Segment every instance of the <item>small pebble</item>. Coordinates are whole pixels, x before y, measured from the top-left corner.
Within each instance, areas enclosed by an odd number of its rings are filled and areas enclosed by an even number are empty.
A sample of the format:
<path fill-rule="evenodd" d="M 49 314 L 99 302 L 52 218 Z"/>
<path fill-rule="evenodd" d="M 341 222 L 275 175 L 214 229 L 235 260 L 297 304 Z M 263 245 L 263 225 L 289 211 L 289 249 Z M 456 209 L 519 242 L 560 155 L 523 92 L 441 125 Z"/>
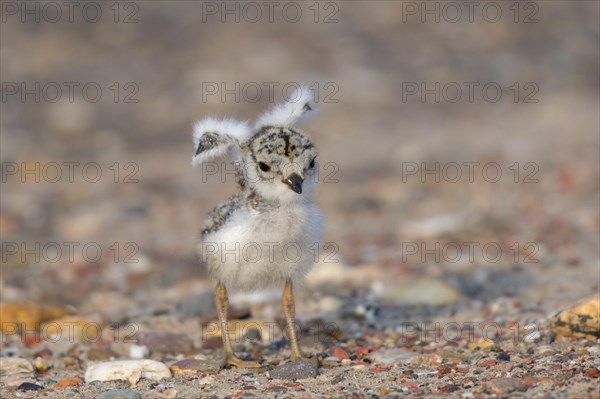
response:
<path fill-rule="evenodd" d="M 161 393 L 161 397 L 168 399 L 172 399 L 177 398 L 178 391 L 177 390 L 173 388 L 168 388 L 170 389 L 167 389 Z"/>
<path fill-rule="evenodd" d="M 33 383 L 25 382 L 21 384 L 20 384 L 17 389 L 21 391 L 26 391 L 39 390 L 43 389 L 43 387 Z"/>
<path fill-rule="evenodd" d="M 134 359 L 142 359 L 148 357 L 150 353 L 150 351 L 146 345 L 138 345 L 134 344 L 130 346 L 129 351 L 129 356 Z"/>
<path fill-rule="evenodd" d="M 384 349 L 370 353 L 365 357 L 373 361 L 373 363 L 386 364 L 393 364 L 402 362 L 406 362 L 411 360 L 415 357 L 420 355 L 416 353 L 403 348 L 393 348 L 391 349 Z"/>
<path fill-rule="evenodd" d="M 351 366 L 352 364 L 352 360 L 348 359 L 343 359 L 345 360 L 342 360 L 341 364 L 344 366 Z"/>
<path fill-rule="evenodd" d="M 361 347 L 363 348 L 359 348 L 355 351 L 360 355 L 365 355 L 369 353 L 370 352 L 369 348 Z"/>
<path fill-rule="evenodd" d="M 450 385 L 446 385 L 441 388 L 440 387 L 440 392 L 445 394 L 449 394 L 461 388 L 458 385 L 454 384 L 448 384 Z"/>
<path fill-rule="evenodd" d="M 334 367 L 339 365 L 340 361 L 340 359 L 334 356 L 330 356 L 322 360 L 322 365 L 328 367 Z"/>
<path fill-rule="evenodd" d="M 29 360 L 22 358 L 0 358 L 0 373 L 4 376 L 19 373 L 26 373 L 28 374 L 33 373 L 34 369 L 33 366 Z"/>
<path fill-rule="evenodd" d="M 345 350 L 340 347 L 336 347 L 333 352 L 333 356 L 336 357 L 342 360 L 351 358 L 350 357 L 350 355 Z"/>
<path fill-rule="evenodd" d="M 489 359 L 485 360 L 478 364 L 482 367 L 490 367 L 495 366 L 498 362 L 497 360 L 493 359 Z"/>
<path fill-rule="evenodd" d="M 102 381 L 123 380 L 128 382 L 133 385 L 137 383 L 142 378 L 156 380 L 160 380 L 164 378 L 172 378 L 171 370 L 164 364 L 157 361 L 146 359 L 141 360 L 119 360 L 93 364 L 89 365 L 85 374 L 85 382 L 98 381 Z"/>
<path fill-rule="evenodd" d="M 52 388 L 57 389 L 71 387 L 77 387 L 83 384 L 83 380 L 82 379 L 78 377 L 73 377 L 75 378 L 64 378 L 56 382 L 52 387 Z"/>
<path fill-rule="evenodd" d="M 35 368 L 37 372 L 42 373 L 46 371 L 49 367 L 48 363 L 41 357 L 36 357 L 32 363 Z"/>
<path fill-rule="evenodd" d="M 498 367 L 498 369 L 506 373 L 510 372 L 513 369 L 514 365 L 513 363 L 509 362 L 503 362 L 505 363 L 501 363 Z"/>
<path fill-rule="evenodd" d="M 200 385 L 209 385 L 215 382 L 215 378 L 211 376 L 207 376 L 202 378 L 198 381 Z"/>
<path fill-rule="evenodd" d="M 593 368 L 586 370 L 584 374 L 586 377 L 593 378 L 600 378 L 600 370 L 597 368 Z"/>
<path fill-rule="evenodd" d="M 33 380 L 34 376 L 34 367 L 29 360 L 21 358 L 0 358 L 0 376 L 2 376 L 2 383 L 9 386 L 19 386 L 26 382 L 31 383 L 36 382 Z"/>
<path fill-rule="evenodd" d="M 514 378 L 499 378 L 484 383 L 489 389 L 493 393 L 502 396 L 516 391 L 521 392 L 525 392 L 528 388 L 527 384 L 521 380 Z"/>
<path fill-rule="evenodd" d="M 539 331 L 534 331 L 534 332 L 526 334 L 523 338 L 523 341 L 529 343 L 536 343 L 540 341 L 541 337 L 541 335 Z"/>
<path fill-rule="evenodd" d="M 128 389 L 121 389 L 119 390 L 113 390 L 105 392 L 98 396 L 97 399 L 142 399 L 141 394 L 135 391 Z"/>
<path fill-rule="evenodd" d="M 595 356 L 600 356 L 600 347 L 599 345 L 596 345 L 589 347 L 587 350 L 590 355 Z"/>
<path fill-rule="evenodd" d="M 270 376 L 275 379 L 292 380 L 298 380 L 310 378 L 316 378 L 318 374 L 318 370 L 310 363 L 306 361 L 300 360 L 299 361 L 289 362 L 278 366 L 271 371 L 270 372 Z"/>
<path fill-rule="evenodd" d="M 196 374 L 201 372 L 214 371 L 219 371 L 219 365 L 217 362 L 213 362 L 191 358 L 187 359 L 181 360 L 171 365 L 170 368 L 173 374 Z"/>
<path fill-rule="evenodd" d="M 554 352 L 554 350 L 552 346 L 548 345 L 541 345 L 537 347 L 537 352 L 542 355 L 552 355 Z"/>
<path fill-rule="evenodd" d="M 480 338 L 480 339 L 473 341 L 469 342 L 468 345 L 468 349 L 473 350 L 481 349 L 482 350 L 491 350 L 494 346 L 494 341 L 486 338 Z"/>

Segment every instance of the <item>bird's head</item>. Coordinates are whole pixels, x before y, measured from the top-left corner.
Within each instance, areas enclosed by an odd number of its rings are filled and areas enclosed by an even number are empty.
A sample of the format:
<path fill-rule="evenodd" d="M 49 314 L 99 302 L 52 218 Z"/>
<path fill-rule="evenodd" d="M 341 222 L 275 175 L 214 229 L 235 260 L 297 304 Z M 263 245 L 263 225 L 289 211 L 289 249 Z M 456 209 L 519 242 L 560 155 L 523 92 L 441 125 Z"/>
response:
<path fill-rule="evenodd" d="M 309 88 L 300 88 L 296 95 L 286 102 L 278 105 L 261 115 L 253 129 L 244 122 L 229 119 L 220 120 L 209 118 L 198 121 L 194 127 L 194 142 L 196 152 L 191 163 L 195 165 L 209 160 L 230 152 L 241 170 L 244 184 L 252 189 L 263 198 L 283 202 L 297 201 L 312 195 L 317 184 L 317 151 L 309 138 L 297 129 L 297 123 L 313 112 L 312 96 Z"/>
<path fill-rule="evenodd" d="M 255 189 L 258 194 L 267 199 L 285 202 L 297 200 L 304 196 L 310 196 L 314 191 L 317 181 L 317 152 L 313 144 L 306 135 L 292 128 L 272 126 L 266 126 L 250 138 L 242 148 L 243 152 L 243 171 L 246 184 Z"/>

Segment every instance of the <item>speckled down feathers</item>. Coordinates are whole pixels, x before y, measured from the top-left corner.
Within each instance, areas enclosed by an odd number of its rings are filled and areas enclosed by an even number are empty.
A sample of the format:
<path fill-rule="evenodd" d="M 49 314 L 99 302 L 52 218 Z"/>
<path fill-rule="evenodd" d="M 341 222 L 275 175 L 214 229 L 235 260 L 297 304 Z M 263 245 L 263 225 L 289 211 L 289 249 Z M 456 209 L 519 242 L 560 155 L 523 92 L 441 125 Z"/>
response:
<path fill-rule="evenodd" d="M 227 119 L 221 124 L 215 119 L 200 121 L 195 125 L 194 136 L 195 153 L 192 161 L 195 165 L 232 151 L 238 172 L 240 191 L 213 209 L 206 218 L 198 251 L 211 276 L 229 289 L 250 290 L 281 284 L 288 278 L 299 284 L 313 266 L 315 253 L 323 234 L 323 222 L 321 212 L 311 199 L 317 183 L 317 152 L 311 140 L 296 128 L 295 124 L 313 109 L 308 96 L 309 90 L 304 89 L 298 100 L 279 105 L 263 114 L 252 131 L 245 123 Z M 289 182 L 293 175 L 302 182 L 301 190 L 292 190 Z"/>

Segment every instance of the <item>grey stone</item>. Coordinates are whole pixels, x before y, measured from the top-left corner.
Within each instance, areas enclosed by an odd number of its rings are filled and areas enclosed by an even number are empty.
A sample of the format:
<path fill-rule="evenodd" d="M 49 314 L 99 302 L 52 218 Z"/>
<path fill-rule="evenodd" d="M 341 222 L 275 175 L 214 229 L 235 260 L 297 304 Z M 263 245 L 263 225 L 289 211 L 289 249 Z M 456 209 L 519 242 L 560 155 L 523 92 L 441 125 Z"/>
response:
<path fill-rule="evenodd" d="M 105 392 L 98 396 L 97 399 L 140 399 L 142 398 L 141 394 L 137 392 L 130 389 L 122 389 L 118 390 L 113 390 Z"/>
<path fill-rule="evenodd" d="M 34 383 L 26 382 L 24 382 L 18 386 L 18 390 L 23 391 L 39 390 L 43 389 L 43 387 Z"/>
<path fill-rule="evenodd" d="M 289 362 L 278 366 L 269 373 L 272 378 L 286 380 L 297 380 L 311 378 L 316 378 L 318 374 L 318 370 L 315 366 L 308 362 L 303 360 L 298 360 L 300 361 Z"/>

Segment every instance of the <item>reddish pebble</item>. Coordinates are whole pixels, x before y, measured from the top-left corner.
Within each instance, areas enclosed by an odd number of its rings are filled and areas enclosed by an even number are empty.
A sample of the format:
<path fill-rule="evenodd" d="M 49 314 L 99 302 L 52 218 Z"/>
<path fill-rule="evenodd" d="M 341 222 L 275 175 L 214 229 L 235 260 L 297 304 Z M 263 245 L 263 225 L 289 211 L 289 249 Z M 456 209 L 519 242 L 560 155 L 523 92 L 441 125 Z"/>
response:
<path fill-rule="evenodd" d="M 245 391 L 240 391 L 236 393 L 231 396 L 233 398 L 238 398 L 242 396 L 243 396 L 244 392 Z"/>
<path fill-rule="evenodd" d="M 390 365 L 385 366 L 381 365 L 379 365 L 371 369 L 372 372 L 382 372 L 390 370 L 392 366 Z"/>
<path fill-rule="evenodd" d="M 64 378 L 56 382 L 53 386 L 53 388 L 61 388 L 74 387 L 78 387 L 82 385 L 83 384 L 83 380 L 82 379 L 78 377 L 73 377 L 75 378 Z"/>
<path fill-rule="evenodd" d="M 345 350 L 340 347 L 336 347 L 333 352 L 333 355 L 341 360 L 348 359 L 350 358 L 350 356 Z"/>
<path fill-rule="evenodd" d="M 440 388 L 439 392 L 446 394 L 451 393 L 459 389 L 459 386 L 454 384 L 450 384 Z"/>
<path fill-rule="evenodd" d="M 592 368 L 587 370 L 586 370 L 584 374 L 586 377 L 593 378 L 600 378 L 600 370 L 597 369 L 599 368 Z"/>
<path fill-rule="evenodd" d="M 489 359 L 480 363 L 480 366 L 485 367 L 490 367 L 495 365 L 498 363 L 497 360 L 493 359 Z"/>
<path fill-rule="evenodd" d="M 25 345 L 29 347 L 37 344 L 41 342 L 41 339 L 39 335 L 31 335 L 25 334 L 22 340 L 23 341 Z"/>
<path fill-rule="evenodd" d="M 456 369 L 457 372 L 465 374 L 469 372 L 469 368 L 461 367 L 460 367 Z"/>
<path fill-rule="evenodd" d="M 369 348 L 363 347 L 362 348 L 358 348 L 356 351 L 357 354 L 361 355 L 365 355 L 369 353 Z"/>
<path fill-rule="evenodd" d="M 538 384 L 538 379 L 533 377 L 526 376 L 522 378 L 523 382 L 524 382 L 529 386 L 527 387 L 532 387 Z"/>
<path fill-rule="evenodd" d="M 283 385 L 287 387 L 292 388 L 296 391 L 303 391 L 304 389 L 302 385 L 301 384 L 289 383 L 284 383 Z"/>
<path fill-rule="evenodd" d="M 511 371 L 513 369 L 514 365 L 512 362 L 507 362 L 499 365 L 498 368 L 500 370 L 507 373 Z"/>
<path fill-rule="evenodd" d="M 450 373 L 452 372 L 452 368 L 447 366 L 443 366 L 438 368 L 438 374 L 440 377 Z"/>
<path fill-rule="evenodd" d="M 415 381 L 404 381 L 403 380 L 402 385 L 409 387 L 417 387 L 419 384 L 419 382 Z"/>

